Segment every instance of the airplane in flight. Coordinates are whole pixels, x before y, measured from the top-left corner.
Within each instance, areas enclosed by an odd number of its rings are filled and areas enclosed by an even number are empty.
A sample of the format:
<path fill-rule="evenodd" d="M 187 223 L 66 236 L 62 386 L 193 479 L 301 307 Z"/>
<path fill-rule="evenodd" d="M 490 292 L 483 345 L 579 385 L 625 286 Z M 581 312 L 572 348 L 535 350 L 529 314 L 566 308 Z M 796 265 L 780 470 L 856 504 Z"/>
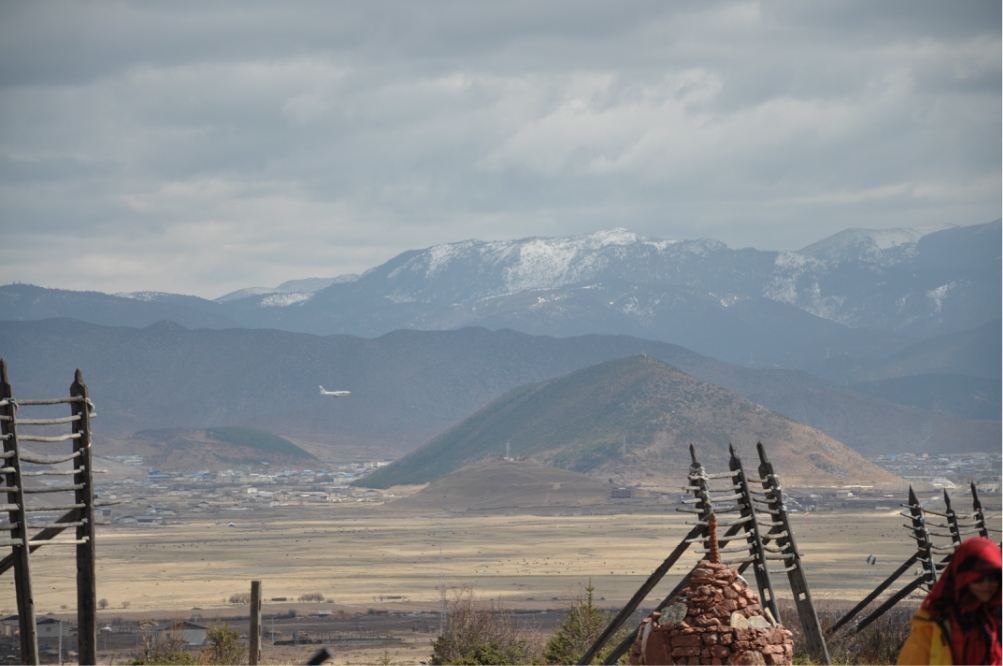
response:
<path fill-rule="evenodd" d="M 348 391 L 329 391 L 325 390 L 323 386 L 320 386 L 320 394 L 324 396 L 328 396 L 337 398 L 342 397 L 350 396 L 352 392 Z"/>

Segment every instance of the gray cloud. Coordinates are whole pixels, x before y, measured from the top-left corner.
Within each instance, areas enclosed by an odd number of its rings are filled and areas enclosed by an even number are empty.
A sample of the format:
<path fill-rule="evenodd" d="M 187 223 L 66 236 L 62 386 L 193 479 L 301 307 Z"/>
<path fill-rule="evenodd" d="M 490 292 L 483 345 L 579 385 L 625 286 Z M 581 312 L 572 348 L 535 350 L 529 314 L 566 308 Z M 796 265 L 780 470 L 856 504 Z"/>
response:
<path fill-rule="evenodd" d="M 617 226 L 665 238 L 715 237 L 735 247 L 795 249 L 850 226 L 884 227 L 982 223 L 1000 216 L 1000 3 L 861 3 L 733 2 L 705 3 L 115 3 L 4 3 L 0 9 L 0 212 L 7 249 L 0 280 L 110 291 L 152 289 L 214 297 L 240 287 L 273 285 L 288 279 L 362 271 L 406 249 L 474 237 L 490 239 L 582 233 Z"/>

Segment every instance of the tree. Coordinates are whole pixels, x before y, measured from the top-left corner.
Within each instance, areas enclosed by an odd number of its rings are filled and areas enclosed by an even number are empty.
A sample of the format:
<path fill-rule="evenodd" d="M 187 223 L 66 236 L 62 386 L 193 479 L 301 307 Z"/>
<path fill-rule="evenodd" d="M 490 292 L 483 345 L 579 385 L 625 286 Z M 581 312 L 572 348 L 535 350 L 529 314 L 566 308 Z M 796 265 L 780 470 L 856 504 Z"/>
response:
<path fill-rule="evenodd" d="M 207 631 L 207 641 L 211 644 L 201 651 L 202 663 L 209 664 L 238 664 L 245 663 L 247 658 L 247 649 L 242 640 L 239 632 L 231 628 L 227 622 L 220 626 L 210 626 Z"/>
<path fill-rule="evenodd" d="M 571 603 L 568 609 L 566 618 L 548 641 L 544 649 L 544 658 L 548 664 L 576 664 L 609 624 L 615 613 L 603 611 L 595 605 L 593 598 L 594 589 L 590 578 L 585 597 L 577 596 Z M 601 663 L 630 631 L 626 628 L 622 628 L 609 639 L 592 663 Z"/>
<path fill-rule="evenodd" d="M 124 609 L 128 609 L 130 605 L 131 602 L 129 601 L 123 601 L 122 604 L 122 608 Z"/>
<path fill-rule="evenodd" d="M 475 600 L 472 590 L 466 587 L 455 594 L 454 599 L 447 602 L 445 624 L 442 635 L 433 643 L 432 665 L 455 664 L 521 664 L 534 662 L 527 641 L 519 637 L 516 624 L 511 615 L 502 611 L 496 602 L 484 603 Z"/>
<path fill-rule="evenodd" d="M 103 598 L 98 601 L 98 604 L 99 608 L 103 610 L 107 608 L 109 604 L 108 600 L 105 598 Z"/>

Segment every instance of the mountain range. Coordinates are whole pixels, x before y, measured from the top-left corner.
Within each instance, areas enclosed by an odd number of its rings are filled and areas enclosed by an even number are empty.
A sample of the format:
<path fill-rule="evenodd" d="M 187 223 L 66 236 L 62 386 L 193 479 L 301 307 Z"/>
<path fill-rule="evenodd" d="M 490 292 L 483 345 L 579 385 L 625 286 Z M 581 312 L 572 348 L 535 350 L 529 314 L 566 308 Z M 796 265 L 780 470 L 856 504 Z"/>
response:
<path fill-rule="evenodd" d="M 263 329 L 190 330 L 166 320 L 144 328 L 98 326 L 66 318 L 24 322 L 0 321 L 0 354 L 6 359 L 17 398 L 50 398 L 66 394 L 75 368 L 81 367 L 99 415 L 95 422 L 99 451 L 101 438 L 124 439 L 141 430 L 165 428 L 196 430 L 225 426 L 248 426 L 279 434 L 322 459 L 353 449 L 361 459 L 396 457 L 411 450 L 500 396 L 522 385 L 549 380 L 603 362 L 644 353 L 702 381 L 713 384 L 817 430 L 864 455 L 889 452 L 994 451 L 999 449 L 1000 422 L 969 419 L 897 405 L 797 370 L 749 368 L 728 364 L 671 344 L 622 336 L 590 335 L 561 338 L 473 327 L 450 331 L 396 331 L 371 340 L 347 335 L 318 336 Z M 351 398 L 333 399 L 318 395 L 318 385 L 352 390 Z"/>
<path fill-rule="evenodd" d="M 247 288 L 212 300 L 150 291 L 116 295 L 48 289 L 20 284 L 0 286 L 0 318 L 12 321 L 68 317 L 102 325 L 143 327 L 165 318 L 190 328 L 268 328 L 319 335 L 342 334 L 377 337 L 398 329 L 451 330 L 467 326 L 507 328 L 537 335 L 621 334 L 677 344 L 724 361 L 752 366 L 798 368 L 843 382 L 842 367 L 891 355 L 922 339 L 969 330 L 1000 318 L 1001 291 L 1000 220 L 985 224 L 934 230 L 847 230 L 794 252 L 731 248 L 715 240 L 674 241 L 643 237 L 622 228 L 567 238 L 531 238 L 509 241 L 465 241 L 405 252 L 359 276 L 292 281 L 273 289 Z"/>

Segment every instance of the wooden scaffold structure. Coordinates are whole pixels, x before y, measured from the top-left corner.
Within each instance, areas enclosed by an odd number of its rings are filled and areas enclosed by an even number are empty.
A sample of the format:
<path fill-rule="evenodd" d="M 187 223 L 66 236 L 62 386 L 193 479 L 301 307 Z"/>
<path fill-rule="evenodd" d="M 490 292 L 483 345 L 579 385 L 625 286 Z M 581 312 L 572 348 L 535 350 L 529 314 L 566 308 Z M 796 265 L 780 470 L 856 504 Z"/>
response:
<path fill-rule="evenodd" d="M 817 663 L 830 664 L 830 659 L 788 515 L 781 482 L 761 442 L 756 445 L 760 461 L 757 481 L 762 490 L 752 490 L 741 460 L 730 445 L 729 472 L 708 473 L 698 460 L 695 448 L 690 446 L 691 462 L 686 489 L 694 497 L 683 502 L 693 507 L 675 509 L 695 517 L 686 523 L 694 526 L 690 531 L 626 604 L 589 649 L 578 661 L 579 665 L 589 664 L 692 544 L 704 546 L 695 552 L 709 553 L 709 521 L 712 513 L 725 518 L 717 521 L 717 527 L 728 527 L 724 535 L 718 538 L 718 549 L 723 565 L 736 566 L 740 574 L 752 567 L 764 611 L 780 621 L 771 575 L 786 574 L 795 598 L 795 603 L 812 659 Z M 604 664 L 615 664 L 636 639 L 637 627 L 606 656 Z M 688 585 L 690 577 L 689 572 L 655 609 L 662 608 Z"/>
<path fill-rule="evenodd" d="M 0 546 L 10 546 L 11 552 L 0 561 L 0 576 L 12 568 L 15 579 L 22 663 L 39 664 L 30 554 L 42 546 L 75 545 L 76 564 L 78 656 L 80 664 L 97 664 L 95 552 L 95 507 L 114 504 L 118 502 L 94 502 L 90 420 L 96 416 L 81 371 L 77 369 L 68 397 L 49 399 L 16 399 L 11 385 L 5 360 L 0 359 L 0 438 L 3 442 L 3 451 L 0 455 L 0 511 L 8 512 L 9 522 L 0 526 Z M 72 413 L 68 418 L 25 418 L 18 414 L 21 407 L 68 404 Z M 72 441 L 72 452 L 59 456 L 43 456 L 21 449 L 21 442 L 57 443 Z M 65 504 L 31 504 L 27 498 L 40 494 L 73 492 L 73 502 Z M 18 433 L 20 427 L 71 425 L 71 432 L 53 436 Z M 33 485 L 31 477 L 70 476 L 70 484 Z M 31 520 L 34 512 L 67 511 L 60 518 L 50 522 Z M 75 539 L 58 539 L 54 538 L 68 528 L 75 528 Z M 73 470 L 61 470 L 48 467 L 71 461 Z M 26 471 L 21 468 L 24 463 L 43 466 L 42 470 Z"/>
<path fill-rule="evenodd" d="M 862 611 L 916 564 L 920 565 L 918 575 L 867 615 L 854 624 L 852 631 L 857 632 L 861 631 L 894 606 L 918 589 L 930 592 L 940 573 L 945 568 L 964 537 L 977 534 L 988 539 L 990 532 L 1001 533 L 998 529 L 988 527 L 987 521 L 974 481 L 970 486 L 974 510 L 968 514 L 959 514 L 954 511 L 951 498 L 946 489 L 942 492 L 946 510 L 942 512 L 926 508 L 919 501 L 912 487 L 909 487 L 908 503 L 901 506 L 906 509 L 901 515 L 910 520 L 909 524 L 903 525 L 909 531 L 908 537 L 916 541 L 916 551 L 900 565 L 868 595 L 838 620 L 828 631 L 830 635 L 847 625 Z M 933 537 L 950 540 L 947 544 L 934 544 Z M 947 522 L 934 522 L 927 519 L 929 514 Z M 936 560 L 938 554 L 945 554 L 940 561 Z"/>

